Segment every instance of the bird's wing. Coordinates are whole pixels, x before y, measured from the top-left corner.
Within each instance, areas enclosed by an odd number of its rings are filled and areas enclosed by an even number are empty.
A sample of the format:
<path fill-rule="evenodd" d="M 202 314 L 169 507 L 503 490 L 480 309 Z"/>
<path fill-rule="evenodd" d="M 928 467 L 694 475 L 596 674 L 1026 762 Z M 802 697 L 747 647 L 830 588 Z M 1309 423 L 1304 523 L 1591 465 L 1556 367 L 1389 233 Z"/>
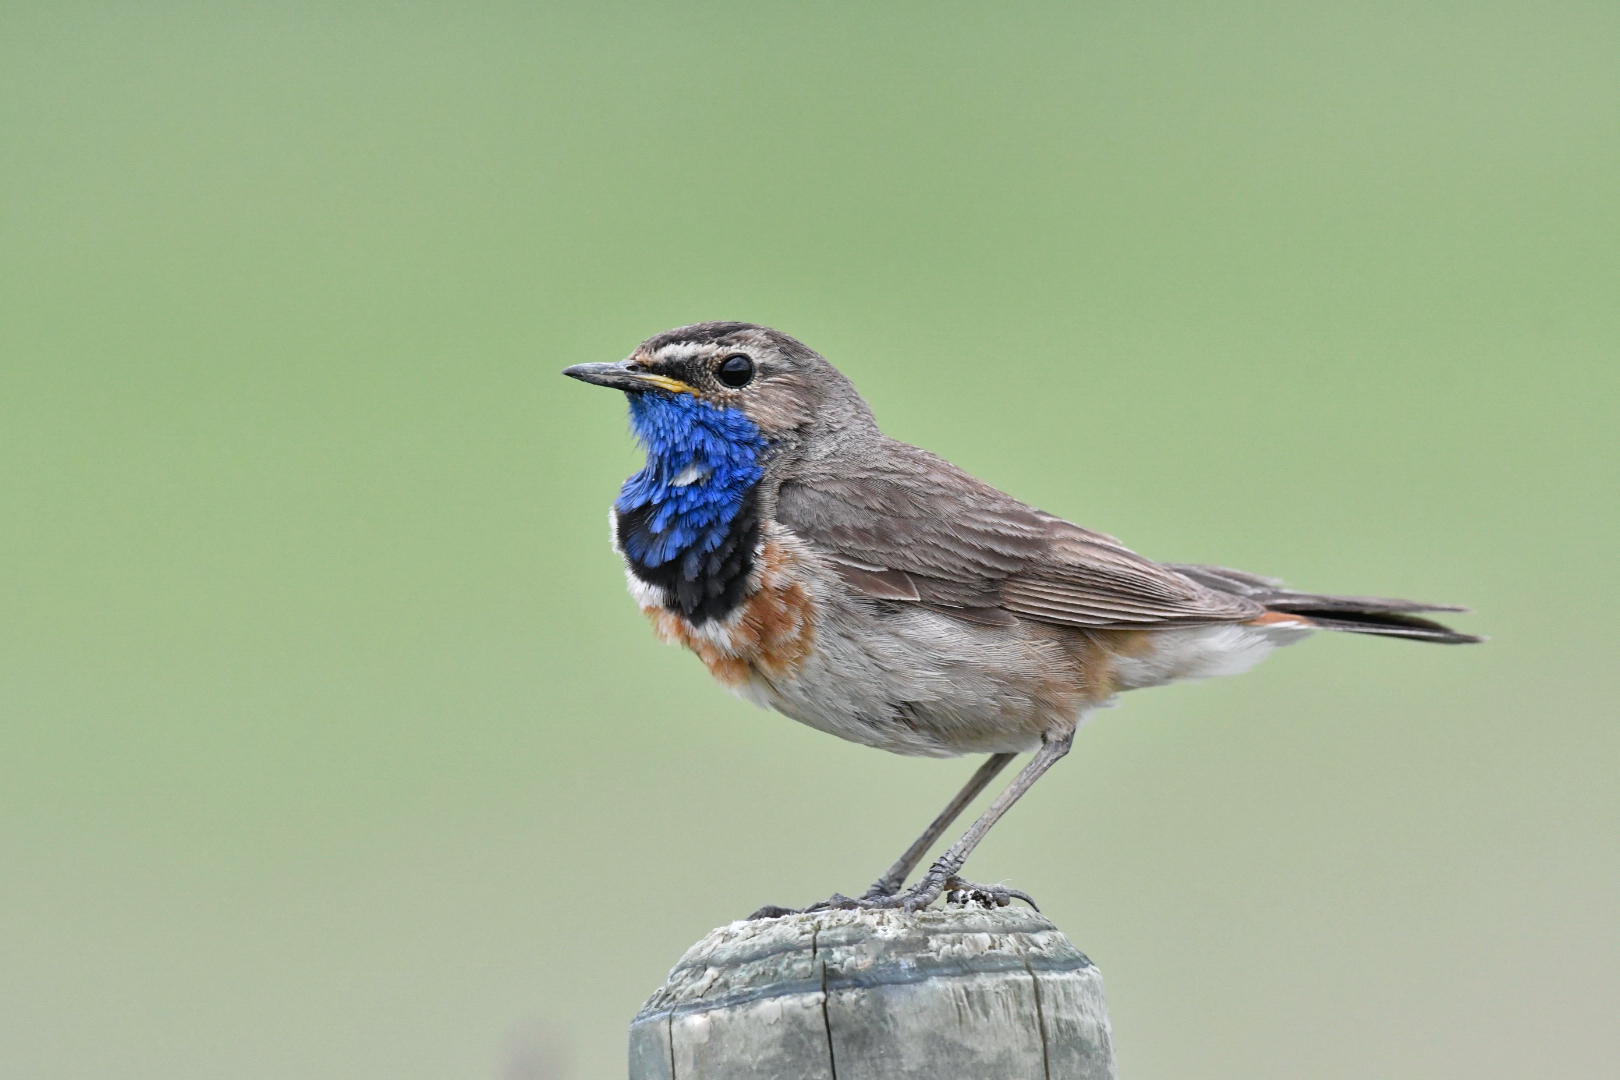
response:
<path fill-rule="evenodd" d="M 1265 609 L 1256 601 L 1217 590 L 1131 552 L 1113 538 L 1087 530 L 1019 502 L 932 455 L 904 444 L 887 443 L 878 454 L 802 470 L 779 489 L 775 518 L 834 564 L 851 589 L 873 598 L 917 603 L 981 623 L 1010 623 L 1015 617 L 1075 627 L 1110 628 L 1239 621 L 1259 616 Z"/>

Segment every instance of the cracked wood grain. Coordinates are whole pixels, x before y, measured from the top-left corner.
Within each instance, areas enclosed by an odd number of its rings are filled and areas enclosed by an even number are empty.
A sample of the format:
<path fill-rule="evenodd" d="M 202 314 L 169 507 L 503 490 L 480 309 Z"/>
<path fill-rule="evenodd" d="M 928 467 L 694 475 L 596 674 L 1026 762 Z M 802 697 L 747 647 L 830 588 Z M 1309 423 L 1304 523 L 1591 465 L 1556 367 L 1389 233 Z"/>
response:
<path fill-rule="evenodd" d="M 825 912 L 722 926 L 689 950 L 632 1024 L 631 1080 L 741 1080 L 906 1080 L 954 1075 L 993 1076 L 1001 1080 L 1115 1080 L 1113 1049 L 1101 979 L 1094 965 L 1042 916 L 1026 909 L 953 908 L 922 912 Z"/>

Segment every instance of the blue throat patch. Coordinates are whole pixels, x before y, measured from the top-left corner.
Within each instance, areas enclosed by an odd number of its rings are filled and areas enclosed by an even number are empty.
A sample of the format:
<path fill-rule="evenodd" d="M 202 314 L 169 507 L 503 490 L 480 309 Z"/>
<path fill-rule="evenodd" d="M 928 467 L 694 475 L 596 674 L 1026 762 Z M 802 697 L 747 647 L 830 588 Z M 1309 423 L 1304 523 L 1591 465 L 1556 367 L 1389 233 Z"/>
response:
<path fill-rule="evenodd" d="M 756 424 L 739 410 L 718 408 L 690 394 L 669 395 L 651 392 L 629 395 L 631 426 L 647 453 L 647 466 L 626 481 L 615 504 L 619 545 L 637 576 L 669 590 L 669 607 L 699 622 L 721 617 L 740 601 L 758 533 L 758 522 L 751 508 L 751 493 L 764 474 L 763 461 L 769 445 Z"/>

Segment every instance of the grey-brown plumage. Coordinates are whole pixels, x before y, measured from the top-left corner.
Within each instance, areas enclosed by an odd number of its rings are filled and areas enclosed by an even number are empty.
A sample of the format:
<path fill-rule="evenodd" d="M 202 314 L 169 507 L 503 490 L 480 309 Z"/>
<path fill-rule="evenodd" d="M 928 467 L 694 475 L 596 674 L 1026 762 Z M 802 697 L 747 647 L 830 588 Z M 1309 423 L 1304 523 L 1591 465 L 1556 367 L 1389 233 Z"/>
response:
<path fill-rule="evenodd" d="M 623 363 L 578 365 L 566 374 L 628 393 L 633 424 L 648 449 L 648 467 L 628 482 L 615 507 L 615 545 L 625 556 L 631 590 L 662 636 L 696 651 L 719 681 L 745 697 L 838 736 L 900 753 L 942 756 L 980 751 L 993 755 L 968 788 L 983 788 L 1016 752 L 1034 750 L 1037 756 L 971 830 L 910 891 L 899 891 L 907 874 L 968 800 L 960 797 L 865 898 L 830 904 L 917 907 L 946 891 L 1004 904 L 1011 893 L 960 882 L 955 876 L 970 850 L 1019 795 L 1066 751 L 1083 716 L 1124 690 L 1246 670 L 1274 648 L 1323 628 L 1456 644 L 1476 640 L 1417 614 L 1458 609 L 1399 600 L 1311 595 L 1238 570 L 1154 563 L 1107 537 L 1028 506 L 925 451 L 883 436 L 865 402 L 842 374 L 806 346 L 774 330 L 743 323 L 706 323 L 651 337 Z"/>
<path fill-rule="evenodd" d="M 1057 625 L 1092 628 L 1203 624 L 1252 618 L 1264 613 L 1262 604 L 1212 588 L 1134 554 L 1114 540 L 1028 507 L 922 450 L 892 442 L 870 454 L 850 453 L 803 469 L 779 488 L 776 519 L 832 559 L 850 587 L 878 598 L 907 600 L 944 613 L 1006 627 L 1023 618 Z"/>

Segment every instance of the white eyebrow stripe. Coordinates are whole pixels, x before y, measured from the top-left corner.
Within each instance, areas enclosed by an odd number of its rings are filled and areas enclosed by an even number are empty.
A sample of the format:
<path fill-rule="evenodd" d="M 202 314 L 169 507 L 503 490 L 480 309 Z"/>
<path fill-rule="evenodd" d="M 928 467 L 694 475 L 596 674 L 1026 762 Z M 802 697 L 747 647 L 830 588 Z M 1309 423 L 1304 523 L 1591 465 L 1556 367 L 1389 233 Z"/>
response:
<path fill-rule="evenodd" d="M 705 479 L 711 474 L 711 470 L 695 463 L 689 465 L 671 480 L 671 486 L 682 487 L 691 485 Z"/>
<path fill-rule="evenodd" d="M 678 361 L 690 359 L 713 351 L 713 347 L 691 342 L 670 344 L 658 350 L 656 356 L 659 361 Z"/>

